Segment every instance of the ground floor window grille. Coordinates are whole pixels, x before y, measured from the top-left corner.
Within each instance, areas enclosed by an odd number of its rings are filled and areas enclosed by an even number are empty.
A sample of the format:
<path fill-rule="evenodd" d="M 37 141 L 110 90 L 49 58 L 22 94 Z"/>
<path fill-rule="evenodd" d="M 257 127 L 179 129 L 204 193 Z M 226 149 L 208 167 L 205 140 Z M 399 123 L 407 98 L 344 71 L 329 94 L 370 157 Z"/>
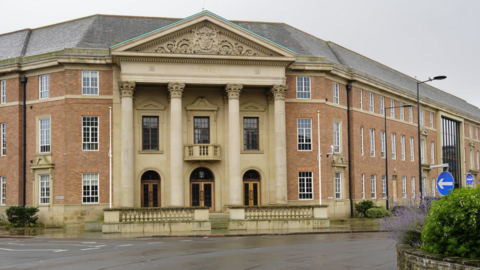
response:
<path fill-rule="evenodd" d="M 313 199 L 313 173 L 311 172 L 299 172 L 299 199 L 302 200 L 306 200 Z"/>
<path fill-rule="evenodd" d="M 341 199 L 341 173 L 337 172 L 335 174 L 335 198 L 337 199 Z"/>
<path fill-rule="evenodd" d="M 82 176 L 82 202 L 87 204 L 90 203 L 98 203 L 99 201 L 99 188 L 98 190 L 99 184 L 99 174 L 97 173 L 83 173 Z"/>
<path fill-rule="evenodd" d="M 39 203 L 42 204 L 49 204 L 50 202 L 50 176 L 48 175 L 39 175 Z"/>

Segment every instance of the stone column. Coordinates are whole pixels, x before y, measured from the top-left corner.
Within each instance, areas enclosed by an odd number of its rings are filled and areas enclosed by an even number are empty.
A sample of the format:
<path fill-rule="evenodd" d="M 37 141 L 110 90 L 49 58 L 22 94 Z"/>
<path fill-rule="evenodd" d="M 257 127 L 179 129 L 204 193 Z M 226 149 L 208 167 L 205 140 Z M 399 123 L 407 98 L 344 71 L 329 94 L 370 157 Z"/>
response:
<path fill-rule="evenodd" d="M 184 206 L 184 202 L 183 165 L 183 152 L 182 119 L 182 99 L 183 91 L 185 87 L 185 83 L 168 83 L 168 89 L 170 93 L 170 166 L 171 188 L 171 199 L 170 206 Z"/>
<path fill-rule="evenodd" d="M 275 193 L 275 198 L 276 204 L 287 204 L 287 173 L 286 150 L 286 140 L 285 107 L 285 96 L 288 89 L 288 85 L 273 85 L 271 89 L 274 98 L 275 122 L 275 153 L 274 151 L 275 159 L 275 184 L 276 188 Z"/>
<path fill-rule="evenodd" d="M 133 119 L 133 96 L 135 89 L 135 82 L 125 81 L 118 81 L 121 99 L 121 109 L 122 113 L 121 124 L 121 173 L 122 197 L 121 207 L 134 207 L 134 148 Z"/>
<path fill-rule="evenodd" d="M 229 201 L 230 205 L 242 205 L 242 181 L 241 172 L 240 149 L 241 142 L 239 106 L 239 98 L 243 85 L 230 84 L 225 87 L 227 93 L 229 104 L 229 131 L 228 135 L 229 145 Z"/>

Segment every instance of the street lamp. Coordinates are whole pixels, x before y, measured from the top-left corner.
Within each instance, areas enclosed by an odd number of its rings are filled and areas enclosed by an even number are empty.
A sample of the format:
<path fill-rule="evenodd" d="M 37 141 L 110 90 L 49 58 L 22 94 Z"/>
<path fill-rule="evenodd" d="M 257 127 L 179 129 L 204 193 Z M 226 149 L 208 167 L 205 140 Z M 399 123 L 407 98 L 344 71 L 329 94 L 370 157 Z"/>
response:
<path fill-rule="evenodd" d="M 387 133 L 387 109 L 402 108 L 412 107 L 412 105 L 405 105 L 401 106 L 391 107 L 386 107 L 384 110 L 385 131 L 385 141 L 384 139 L 385 147 L 385 158 L 386 180 L 386 209 L 389 210 L 389 205 L 388 200 L 389 196 L 388 187 L 388 152 Z"/>
<path fill-rule="evenodd" d="M 419 99 L 420 101 L 419 92 L 419 85 L 428 82 L 435 80 L 442 80 L 448 78 L 445 76 L 437 76 L 432 79 L 433 78 L 429 78 L 428 80 L 420 82 L 421 81 L 417 81 L 417 116 L 418 136 L 418 152 L 419 172 L 419 182 L 420 198 L 423 199 L 422 175 L 421 152 L 421 142 L 420 135 L 421 137 L 420 116 L 420 108 Z"/>

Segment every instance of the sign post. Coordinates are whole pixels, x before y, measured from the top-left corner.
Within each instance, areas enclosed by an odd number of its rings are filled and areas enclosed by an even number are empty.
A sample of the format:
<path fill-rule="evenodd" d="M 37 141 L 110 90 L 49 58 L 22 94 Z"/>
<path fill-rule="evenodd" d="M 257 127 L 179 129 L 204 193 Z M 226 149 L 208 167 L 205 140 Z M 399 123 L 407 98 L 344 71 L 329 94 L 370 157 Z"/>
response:
<path fill-rule="evenodd" d="M 438 176 L 437 183 L 437 187 L 440 193 L 440 194 L 444 196 L 449 194 L 453 191 L 454 187 L 454 180 L 452 174 L 448 172 L 443 172 Z"/>

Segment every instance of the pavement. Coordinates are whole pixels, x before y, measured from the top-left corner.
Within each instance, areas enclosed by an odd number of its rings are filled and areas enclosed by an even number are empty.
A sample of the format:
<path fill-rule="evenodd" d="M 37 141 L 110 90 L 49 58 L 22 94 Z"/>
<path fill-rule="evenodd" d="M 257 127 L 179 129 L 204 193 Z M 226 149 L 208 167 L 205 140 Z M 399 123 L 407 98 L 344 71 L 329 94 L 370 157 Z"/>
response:
<path fill-rule="evenodd" d="M 330 228 L 305 230 L 273 230 L 241 231 L 217 230 L 206 231 L 184 232 L 174 232 L 158 234 L 153 233 L 119 234 L 103 234 L 100 232 L 89 232 L 75 226 L 68 226 L 64 228 L 39 228 L 17 229 L 0 227 L 0 238 L 22 238 L 26 237 L 47 238 L 85 238 L 104 239 L 127 238 L 164 237 L 229 237 L 252 236 L 279 235 L 321 234 L 357 233 L 375 232 L 379 232 L 378 226 L 375 220 L 364 218 L 354 218 L 356 219 L 332 220 Z"/>

